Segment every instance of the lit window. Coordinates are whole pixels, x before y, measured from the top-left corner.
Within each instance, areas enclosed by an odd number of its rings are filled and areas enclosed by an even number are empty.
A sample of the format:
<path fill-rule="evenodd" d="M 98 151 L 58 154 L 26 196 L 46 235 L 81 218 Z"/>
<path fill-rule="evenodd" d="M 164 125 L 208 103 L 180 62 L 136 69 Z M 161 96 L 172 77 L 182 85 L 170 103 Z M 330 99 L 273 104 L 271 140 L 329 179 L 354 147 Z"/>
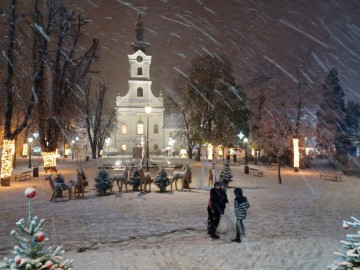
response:
<path fill-rule="evenodd" d="M 144 127 L 143 123 L 138 123 L 137 126 L 137 134 L 140 135 L 144 134 Z"/>
<path fill-rule="evenodd" d="M 143 90 L 140 86 L 137 90 L 137 97 L 143 97 Z"/>
<path fill-rule="evenodd" d="M 127 125 L 126 124 L 122 124 L 121 127 L 121 132 L 122 134 L 126 134 L 127 132 Z"/>
<path fill-rule="evenodd" d="M 122 150 L 125 151 L 126 151 L 127 147 L 124 143 L 121 147 Z"/>
<path fill-rule="evenodd" d="M 158 124 L 154 124 L 154 134 L 158 134 L 159 133 L 159 129 Z"/>

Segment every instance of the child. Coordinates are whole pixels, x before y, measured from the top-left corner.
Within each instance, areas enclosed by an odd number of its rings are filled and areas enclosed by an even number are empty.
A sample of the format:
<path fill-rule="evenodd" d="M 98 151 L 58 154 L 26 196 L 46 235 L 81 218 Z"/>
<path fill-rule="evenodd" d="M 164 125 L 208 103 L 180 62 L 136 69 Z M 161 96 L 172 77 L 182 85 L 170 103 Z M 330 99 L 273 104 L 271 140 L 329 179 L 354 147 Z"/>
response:
<path fill-rule="evenodd" d="M 235 196 L 234 203 L 234 214 L 236 218 L 236 238 L 231 241 L 239 243 L 241 242 L 241 237 L 246 235 L 245 234 L 245 230 L 243 222 L 244 218 L 245 220 L 247 215 L 247 210 L 250 206 L 248 202 L 246 197 L 243 196 L 243 192 L 241 188 L 235 188 L 234 191 Z"/>

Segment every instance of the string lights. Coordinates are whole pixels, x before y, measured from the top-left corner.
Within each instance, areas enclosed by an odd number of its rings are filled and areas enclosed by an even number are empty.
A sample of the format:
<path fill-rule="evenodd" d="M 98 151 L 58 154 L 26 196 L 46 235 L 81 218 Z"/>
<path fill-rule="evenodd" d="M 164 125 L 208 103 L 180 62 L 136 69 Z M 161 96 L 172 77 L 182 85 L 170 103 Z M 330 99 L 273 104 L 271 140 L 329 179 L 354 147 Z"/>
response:
<path fill-rule="evenodd" d="M 1 179 L 4 179 L 9 178 L 10 180 L 11 172 L 12 172 L 13 158 L 15 151 L 15 140 L 12 140 L 4 139 L 3 144 L 3 149 L 1 161 L 2 161 L 1 174 Z M 3 180 L 2 183 L 3 185 Z"/>

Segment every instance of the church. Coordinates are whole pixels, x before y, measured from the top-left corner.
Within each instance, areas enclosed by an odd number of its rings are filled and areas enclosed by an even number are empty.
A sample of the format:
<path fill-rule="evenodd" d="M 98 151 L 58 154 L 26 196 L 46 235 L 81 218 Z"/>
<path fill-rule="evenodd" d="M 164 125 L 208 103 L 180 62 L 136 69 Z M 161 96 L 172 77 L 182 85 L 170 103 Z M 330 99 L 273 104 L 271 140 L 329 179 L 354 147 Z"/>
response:
<path fill-rule="evenodd" d="M 160 90 L 160 97 L 155 97 L 151 89 L 152 83 L 150 76 L 150 69 L 152 56 L 147 54 L 147 50 L 150 44 L 144 41 L 144 28 L 140 14 L 135 29 L 136 42 L 130 43 L 134 53 L 128 55 L 128 59 L 130 67 L 130 77 L 128 81 L 128 90 L 125 96 L 116 96 L 116 107 L 117 119 L 115 132 L 105 144 L 111 145 L 112 150 L 122 155 L 131 155 L 138 156 L 144 143 L 148 143 L 150 155 L 179 155 L 181 149 L 186 147 L 184 141 L 178 141 L 175 137 L 176 130 L 179 130 L 179 123 L 181 123 L 181 118 L 179 114 L 165 113 L 164 101 Z"/>

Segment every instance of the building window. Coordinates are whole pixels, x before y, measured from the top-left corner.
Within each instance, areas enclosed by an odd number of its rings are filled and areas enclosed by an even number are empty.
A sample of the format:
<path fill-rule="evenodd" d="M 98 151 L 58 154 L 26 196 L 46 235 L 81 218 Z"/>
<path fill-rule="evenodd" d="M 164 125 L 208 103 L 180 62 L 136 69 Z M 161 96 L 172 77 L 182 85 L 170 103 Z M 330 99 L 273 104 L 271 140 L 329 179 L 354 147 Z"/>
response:
<path fill-rule="evenodd" d="M 137 97 L 143 97 L 143 90 L 140 86 L 137 90 Z"/>
<path fill-rule="evenodd" d="M 158 124 L 154 124 L 154 132 L 153 130 L 154 134 L 158 134 L 159 133 L 159 129 Z"/>
<path fill-rule="evenodd" d="M 155 151 L 159 149 L 159 147 L 156 143 L 153 147 L 153 148 Z"/>
<path fill-rule="evenodd" d="M 142 69 L 143 68 L 139 67 L 137 69 L 137 75 L 144 75 L 142 73 Z"/>
<path fill-rule="evenodd" d="M 127 132 L 127 125 L 126 124 L 122 124 L 121 127 L 121 132 L 122 134 L 126 134 Z"/>
<path fill-rule="evenodd" d="M 138 135 L 143 135 L 144 133 L 144 126 L 142 122 L 138 122 L 137 125 L 137 130 L 136 131 Z"/>
<path fill-rule="evenodd" d="M 127 147 L 124 143 L 121 147 L 122 150 L 125 151 L 127 150 Z"/>

